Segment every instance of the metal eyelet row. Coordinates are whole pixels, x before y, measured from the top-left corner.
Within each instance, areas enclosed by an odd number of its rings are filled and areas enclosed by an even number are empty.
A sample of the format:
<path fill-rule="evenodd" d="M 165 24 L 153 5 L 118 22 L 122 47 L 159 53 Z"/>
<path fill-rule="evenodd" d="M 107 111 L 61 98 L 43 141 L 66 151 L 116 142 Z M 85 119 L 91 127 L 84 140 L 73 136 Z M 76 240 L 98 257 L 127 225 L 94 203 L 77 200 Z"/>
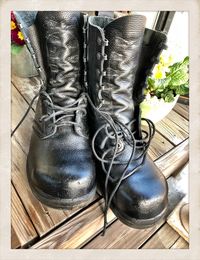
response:
<path fill-rule="evenodd" d="M 109 43 L 107 39 L 106 38 L 102 39 L 99 37 L 98 36 L 97 41 L 98 45 L 102 46 L 103 44 L 104 47 L 109 45 L 107 44 Z"/>
<path fill-rule="evenodd" d="M 97 55 L 97 60 L 101 61 L 100 62 L 100 69 L 97 69 L 97 76 L 99 79 L 99 83 L 97 84 L 99 89 L 98 94 L 98 98 L 100 101 L 101 102 L 99 107 L 101 107 L 105 102 L 105 101 L 102 96 L 102 91 L 104 91 L 105 87 L 103 84 L 103 77 L 107 76 L 106 75 L 106 71 L 104 71 L 104 61 L 108 60 L 107 59 L 107 56 L 105 52 L 105 49 L 108 45 L 108 40 L 106 38 L 102 39 L 99 37 L 98 36 L 97 41 L 98 45 L 101 45 L 101 52 L 98 52 Z"/>
<path fill-rule="evenodd" d="M 86 90 L 88 88 L 87 75 L 87 33 L 88 19 L 88 15 L 86 14 L 82 17 L 84 17 L 84 22 L 82 30 L 83 32 L 83 41 L 84 39 L 83 48 L 83 56 L 84 72 L 84 85 Z"/>
<path fill-rule="evenodd" d="M 102 54 L 99 52 L 98 51 L 96 57 L 97 55 L 97 60 L 99 60 L 99 61 L 103 59 L 104 61 L 107 60 L 107 56 L 106 53 L 103 57 Z"/>

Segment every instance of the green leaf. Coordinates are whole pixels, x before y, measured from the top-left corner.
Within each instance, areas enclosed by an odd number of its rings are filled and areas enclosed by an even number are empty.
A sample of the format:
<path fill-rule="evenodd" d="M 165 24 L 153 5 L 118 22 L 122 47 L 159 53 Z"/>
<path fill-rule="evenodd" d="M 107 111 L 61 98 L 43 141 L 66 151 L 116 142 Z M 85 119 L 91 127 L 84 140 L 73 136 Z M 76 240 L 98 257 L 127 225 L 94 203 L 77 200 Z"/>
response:
<path fill-rule="evenodd" d="M 174 100 L 174 95 L 172 91 L 168 91 L 165 96 L 164 98 L 165 102 L 173 102 Z"/>
<path fill-rule="evenodd" d="M 169 77 L 167 78 L 159 79 L 155 81 L 155 85 L 157 90 L 159 91 L 163 91 L 168 85 L 171 80 L 171 78 Z"/>
<path fill-rule="evenodd" d="M 183 61 L 183 62 L 185 65 L 189 65 L 189 56 L 186 56 Z"/>
<path fill-rule="evenodd" d="M 155 79 L 151 77 L 150 76 L 147 80 L 148 84 L 147 90 L 153 95 L 155 95 L 159 98 L 163 98 L 166 102 L 172 102 L 177 94 L 181 95 L 188 94 L 189 92 L 189 84 L 188 86 L 189 80 L 188 68 L 189 66 L 189 58 L 188 56 L 183 59 L 183 61 L 174 63 L 173 65 L 169 66 L 168 71 L 165 78 L 159 79 Z"/>
<path fill-rule="evenodd" d="M 189 92 L 189 85 L 187 84 L 182 84 L 184 85 L 177 86 L 176 91 L 175 89 L 176 93 L 176 94 L 183 95 L 190 93 Z"/>
<path fill-rule="evenodd" d="M 172 77 L 174 73 L 175 73 L 180 70 L 182 70 L 186 73 L 188 70 L 189 61 L 189 57 L 187 56 L 186 56 L 183 61 L 174 63 L 173 65 L 169 66 L 169 72 L 166 73 L 166 76 L 170 76 L 169 75 Z"/>
<path fill-rule="evenodd" d="M 21 52 L 23 48 L 23 46 L 14 44 L 11 44 L 11 53 L 15 55 Z"/>
<path fill-rule="evenodd" d="M 169 84 L 173 86 L 178 86 L 184 84 L 188 81 L 189 76 L 188 73 L 182 70 L 177 70 L 176 73 L 175 71 L 171 77 L 171 79 L 169 83 Z"/>
<path fill-rule="evenodd" d="M 148 87 L 148 88 L 151 92 L 152 89 L 154 89 L 155 83 L 155 79 L 154 79 L 150 77 L 147 79 Z"/>

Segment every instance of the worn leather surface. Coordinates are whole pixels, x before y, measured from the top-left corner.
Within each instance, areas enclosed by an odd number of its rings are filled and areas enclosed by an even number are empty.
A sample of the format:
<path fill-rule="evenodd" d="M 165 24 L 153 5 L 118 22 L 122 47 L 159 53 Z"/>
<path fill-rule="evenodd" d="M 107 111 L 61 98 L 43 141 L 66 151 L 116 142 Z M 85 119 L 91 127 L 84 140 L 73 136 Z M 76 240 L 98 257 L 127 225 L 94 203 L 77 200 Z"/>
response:
<path fill-rule="evenodd" d="M 40 46 L 43 57 L 44 66 L 47 77 L 47 90 L 53 92 L 53 101 L 57 104 L 65 105 L 76 100 L 82 89 L 80 83 L 82 79 L 82 61 L 83 43 L 82 28 L 83 18 L 79 12 L 51 12 L 47 11 L 45 12 L 38 12 L 35 23 L 40 39 Z"/>
<path fill-rule="evenodd" d="M 111 18 L 97 17 L 93 17 L 89 18 L 90 23 L 89 30 L 89 43 L 93 42 L 95 44 L 89 44 L 89 84 L 95 86 L 95 88 L 90 88 L 90 94 L 96 106 L 98 106 L 100 102 L 96 93 L 96 88 L 100 88 L 99 83 L 99 77 L 102 72 L 100 67 L 101 59 L 96 58 L 101 55 L 101 48 L 103 39 L 101 35 L 104 27 L 105 37 L 108 41 L 108 46 L 105 47 L 107 58 L 104 63 L 104 70 L 106 74 L 103 78 L 103 83 L 105 90 L 101 92 L 106 106 L 102 106 L 101 111 L 105 111 L 112 114 L 122 122 L 125 123 L 129 122 L 133 117 L 134 106 L 132 97 L 133 85 L 135 78 L 144 30 L 145 20 L 145 16 L 128 16 L 119 18 L 115 20 L 111 20 Z M 102 25 L 102 29 L 100 29 L 96 26 L 91 25 L 106 20 Z"/>
<path fill-rule="evenodd" d="M 74 200 L 74 206 L 77 200 L 86 195 L 95 189 L 95 169 L 87 132 L 87 123 L 86 100 L 83 92 L 82 81 L 82 15 L 78 12 L 55 12 L 42 11 L 37 14 L 35 25 L 35 29 L 34 36 L 37 32 L 42 57 L 40 57 L 44 65 L 43 66 L 46 76 L 46 91 L 52 101 L 53 108 L 45 102 L 49 101 L 45 95 L 41 94 L 38 101 L 29 152 L 27 160 L 28 168 L 28 176 L 30 184 L 33 188 L 53 197 L 59 199 Z M 41 120 L 42 116 L 53 115 L 57 110 L 61 111 L 60 115 L 45 120 Z M 51 134 L 57 124 L 62 124 L 56 128 L 55 134 Z M 82 105 L 84 109 L 77 109 Z M 70 110 L 67 112 L 62 112 L 66 109 Z M 44 137 L 50 134 L 49 138 Z M 58 123 L 54 122 L 59 119 Z"/>
<path fill-rule="evenodd" d="M 147 220 L 155 217 L 159 214 L 165 209 L 168 202 L 167 196 L 168 192 L 167 184 L 164 176 L 155 165 L 149 156 L 147 156 L 144 165 L 137 171 L 132 175 L 123 181 L 115 195 L 112 202 L 113 207 L 122 215 L 131 218 L 141 220 Z M 105 178 L 102 172 L 100 164 L 97 164 L 97 181 L 100 188 L 104 195 L 104 182 Z M 111 181 L 109 183 L 109 193 L 110 195 L 116 184 Z M 114 167 L 112 176 L 119 174 L 120 172 L 119 168 Z M 135 166 L 134 164 L 130 164 L 129 170 Z"/>
<path fill-rule="evenodd" d="M 135 110 L 135 106 L 133 94 L 133 88 L 135 81 L 143 38 L 145 26 L 145 18 L 142 16 L 132 15 L 130 16 L 124 16 L 115 20 L 110 18 L 94 17 L 89 17 L 89 37 L 88 60 L 89 75 L 88 79 L 89 85 L 89 94 L 97 109 L 112 118 L 112 122 L 119 121 L 129 127 L 130 130 L 134 132 L 137 128 L 133 124 L 129 125 L 134 119 L 141 124 L 134 114 Z M 143 166 L 135 173 L 123 180 L 114 197 L 112 202 L 112 206 L 120 215 L 124 215 L 131 219 L 145 220 L 152 219 L 164 211 L 167 205 L 167 186 L 165 178 L 155 165 L 151 159 L 147 156 Z M 96 150 L 100 158 L 107 149 L 115 148 L 115 140 L 108 138 L 108 133 L 113 136 L 112 129 L 107 126 L 107 123 L 101 115 L 91 107 L 90 112 L 91 121 L 95 123 L 90 126 L 92 137 L 99 128 L 104 125 L 104 127 L 96 139 Z M 117 164 L 113 164 L 108 186 L 108 192 L 111 194 L 124 169 L 132 151 L 132 147 L 123 137 L 119 137 L 124 146 L 119 149 L 116 159 L 122 163 Z M 108 163 L 103 170 L 101 161 L 96 161 L 98 183 L 103 194 L 105 194 L 104 185 Z M 102 64 L 98 59 L 98 53 L 101 53 L 104 36 L 109 42 L 105 49 L 105 53 L 108 59 Z M 103 105 L 101 105 L 101 101 L 98 97 L 98 93 L 101 88 L 99 85 L 99 73 L 103 70 L 107 72 L 103 79 L 104 90 L 102 92 Z M 132 160 L 127 170 L 127 176 L 140 162 Z M 113 152 L 108 153 L 106 159 L 111 159 Z M 138 148 L 136 155 L 141 152 Z M 116 126 L 119 135 L 120 129 Z"/>

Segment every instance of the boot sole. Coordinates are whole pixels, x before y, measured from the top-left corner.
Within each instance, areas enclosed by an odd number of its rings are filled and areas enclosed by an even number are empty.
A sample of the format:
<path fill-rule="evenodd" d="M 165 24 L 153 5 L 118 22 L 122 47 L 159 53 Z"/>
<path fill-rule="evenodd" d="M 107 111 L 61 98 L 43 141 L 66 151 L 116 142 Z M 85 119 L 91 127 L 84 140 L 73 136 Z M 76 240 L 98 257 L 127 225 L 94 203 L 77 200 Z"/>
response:
<path fill-rule="evenodd" d="M 33 186 L 31 180 L 30 180 L 28 172 L 30 172 L 29 169 L 28 162 L 27 164 L 27 176 L 28 182 L 32 192 L 37 199 L 43 204 L 44 204 L 49 207 L 57 209 L 62 209 L 71 210 L 75 208 L 81 208 L 86 206 L 93 201 L 94 198 L 96 193 L 96 187 L 95 187 L 87 194 L 83 196 L 77 198 L 71 199 L 56 198 L 38 189 Z"/>
<path fill-rule="evenodd" d="M 164 209 L 161 213 L 156 216 L 152 218 L 146 219 L 141 219 L 131 218 L 126 215 L 123 215 L 116 210 L 112 205 L 111 208 L 111 209 L 116 216 L 121 222 L 130 227 L 138 229 L 144 229 L 152 227 L 155 225 L 165 217 L 167 211 L 167 207 L 165 208 Z"/>

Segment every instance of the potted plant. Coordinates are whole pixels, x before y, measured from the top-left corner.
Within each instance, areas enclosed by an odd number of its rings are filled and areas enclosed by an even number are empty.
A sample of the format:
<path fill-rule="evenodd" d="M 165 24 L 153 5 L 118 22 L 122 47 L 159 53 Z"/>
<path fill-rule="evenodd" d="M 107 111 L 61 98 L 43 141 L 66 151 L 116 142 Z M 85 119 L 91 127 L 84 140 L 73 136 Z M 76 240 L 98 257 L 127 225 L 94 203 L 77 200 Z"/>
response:
<path fill-rule="evenodd" d="M 31 56 L 25 44 L 24 37 L 17 24 L 17 21 L 12 11 L 11 13 L 11 65 L 12 73 L 20 77 L 30 77 L 35 76 L 38 74 L 35 67 Z"/>
<path fill-rule="evenodd" d="M 147 78 L 147 87 L 145 91 L 146 96 L 144 100 L 141 104 L 142 117 L 147 118 L 151 120 L 155 123 L 159 121 L 165 117 L 172 109 L 176 103 L 180 95 L 184 95 L 189 93 L 189 75 L 188 71 L 189 63 L 189 56 L 185 57 L 182 61 L 172 64 L 172 57 L 170 56 L 166 59 L 161 54 L 159 63 L 154 68 L 152 76 Z"/>

